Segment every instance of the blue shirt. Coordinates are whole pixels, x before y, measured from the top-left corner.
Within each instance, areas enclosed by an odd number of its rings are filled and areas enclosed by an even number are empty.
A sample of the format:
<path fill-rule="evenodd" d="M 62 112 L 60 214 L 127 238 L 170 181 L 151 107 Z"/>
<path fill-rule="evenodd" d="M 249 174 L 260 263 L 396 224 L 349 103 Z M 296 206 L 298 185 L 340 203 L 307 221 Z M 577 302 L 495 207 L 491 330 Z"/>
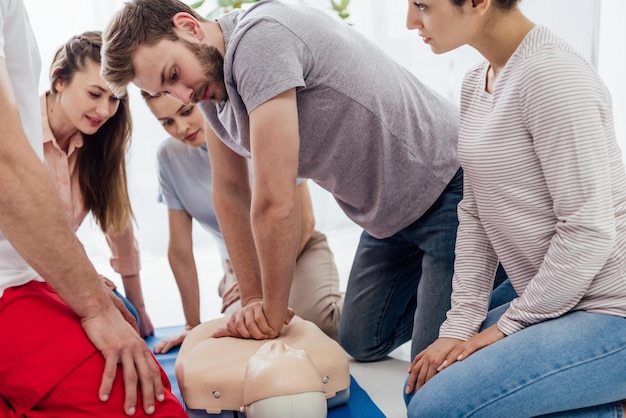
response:
<path fill-rule="evenodd" d="M 159 147 L 157 154 L 159 185 L 159 202 L 165 203 L 169 209 L 185 211 L 214 237 L 221 255 L 225 259 L 229 258 L 216 216 L 212 199 L 212 182 L 211 167 L 206 145 L 196 148 L 180 142 L 170 137 L 163 142 Z"/>
<path fill-rule="evenodd" d="M 198 147 L 191 147 L 169 136 L 159 147 L 157 154 L 159 185 L 159 194 L 158 201 L 166 204 L 169 209 L 185 211 L 214 237 L 220 253 L 224 259 L 230 259 L 217 220 L 212 199 L 212 178 L 211 167 L 206 145 Z M 297 184 L 301 183 L 304 179 L 298 179 Z"/>

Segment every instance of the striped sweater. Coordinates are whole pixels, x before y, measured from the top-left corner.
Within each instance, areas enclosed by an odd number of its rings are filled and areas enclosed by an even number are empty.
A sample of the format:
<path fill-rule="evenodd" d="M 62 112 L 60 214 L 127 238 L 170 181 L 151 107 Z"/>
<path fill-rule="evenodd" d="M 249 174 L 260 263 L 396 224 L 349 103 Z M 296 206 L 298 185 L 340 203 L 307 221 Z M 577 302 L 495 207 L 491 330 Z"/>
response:
<path fill-rule="evenodd" d="M 577 310 L 626 316 L 626 176 L 620 150 L 615 137 L 610 94 L 592 67 L 571 47 L 544 27 L 536 26 L 525 38 L 502 70 L 490 94 L 484 90 L 488 63 L 481 64 L 466 74 L 461 93 L 461 123 L 459 143 L 459 158 L 465 174 L 464 197 L 458 208 L 460 224 L 457 241 L 452 306 L 440 331 L 440 336 L 466 340 L 477 332 L 485 316 L 497 261 L 501 261 L 520 297 L 513 301 L 498 323 L 499 330 L 509 335 L 531 325 Z"/>

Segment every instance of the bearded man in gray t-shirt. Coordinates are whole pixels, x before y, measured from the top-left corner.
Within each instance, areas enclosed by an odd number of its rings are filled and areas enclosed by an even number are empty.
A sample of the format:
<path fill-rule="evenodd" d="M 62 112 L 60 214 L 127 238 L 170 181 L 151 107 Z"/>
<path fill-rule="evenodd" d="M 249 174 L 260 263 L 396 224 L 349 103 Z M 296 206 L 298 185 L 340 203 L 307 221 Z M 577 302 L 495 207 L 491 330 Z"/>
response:
<path fill-rule="evenodd" d="M 360 360 L 379 360 L 412 337 L 413 355 L 435 340 L 450 303 L 457 221 L 456 207 L 462 196 L 462 176 L 456 156 L 458 111 L 454 106 L 429 89 L 380 49 L 346 24 L 312 8 L 269 0 L 258 3 L 246 11 L 230 12 L 213 22 L 205 19 L 177 0 L 132 0 L 111 20 L 104 36 L 103 75 L 118 91 L 131 82 L 152 95 L 168 93 L 185 102 L 199 102 L 210 127 L 207 142 L 213 170 L 213 193 L 216 213 L 240 286 L 243 308 L 231 317 L 227 327 L 216 334 L 258 339 L 275 337 L 294 313 L 286 306 L 294 270 L 298 239 L 299 215 L 295 178 L 310 178 L 333 195 L 347 216 L 364 229 L 349 279 L 340 327 L 340 342 L 349 354 Z M 254 182 L 250 191 L 247 158 L 251 158 Z"/>

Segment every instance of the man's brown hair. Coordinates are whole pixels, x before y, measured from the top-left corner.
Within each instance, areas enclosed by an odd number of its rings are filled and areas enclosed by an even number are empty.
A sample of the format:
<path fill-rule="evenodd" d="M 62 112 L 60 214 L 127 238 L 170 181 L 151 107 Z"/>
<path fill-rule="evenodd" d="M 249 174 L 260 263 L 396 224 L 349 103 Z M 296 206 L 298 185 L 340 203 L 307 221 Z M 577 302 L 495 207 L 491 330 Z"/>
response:
<path fill-rule="evenodd" d="M 135 76 L 135 70 L 132 64 L 132 57 L 138 47 L 142 45 L 153 45 L 164 39 L 174 41 L 179 39 L 173 29 L 173 18 L 177 13 L 184 12 L 190 14 L 200 21 L 207 21 L 186 4 L 177 0 L 132 0 L 124 4 L 123 8 L 115 14 L 103 32 L 102 63 L 101 75 L 109 84 L 115 95 L 124 95 L 126 87 Z"/>

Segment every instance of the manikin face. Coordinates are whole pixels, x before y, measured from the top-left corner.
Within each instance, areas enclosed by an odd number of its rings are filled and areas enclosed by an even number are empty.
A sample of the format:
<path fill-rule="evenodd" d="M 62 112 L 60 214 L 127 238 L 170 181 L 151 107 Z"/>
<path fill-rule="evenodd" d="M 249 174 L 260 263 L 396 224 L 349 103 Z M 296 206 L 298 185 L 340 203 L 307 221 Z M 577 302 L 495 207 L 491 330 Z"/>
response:
<path fill-rule="evenodd" d="M 309 392 L 323 392 L 322 379 L 305 350 L 296 349 L 286 345 L 283 341 L 273 340 L 264 344 L 248 361 L 244 386 L 244 401 L 247 405 L 265 397 L 269 394 L 275 396 Z"/>
<path fill-rule="evenodd" d="M 136 75 L 132 82 L 140 88 L 152 95 L 167 94 L 176 98 L 184 104 L 195 103 L 210 100 L 216 102 L 222 102 L 226 100 L 227 96 L 223 78 L 223 58 L 219 51 L 198 41 L 189 41 L 182 38 L 177 41 L 162 40 L 152 46 L 143 45 L 137 48 L 132 60 Z"/>
<path fill-rule="evenodd" d="M 57 102 L 67 121 L 82 133 L 90 135 L 96 133 L 101 126 L 111 117 L 115 114 L 119 106 L 119 102 L 100 75 L 100 65 L 87 58 L 84 69 L 75 73 L 71 81 L 57 80 L 55 86 L 57 90 Z"/>
<path fill-rule="evenodd" d="M 467 9 L 472 7 L 472 2 L 468 0 L 461 8 L 451 3 L 451 0 L 431 0 L 417 1 L 409 0 L 406 25 L 409 30 L 417 30 L 424 43 L 428 44 L 434 53 L 439 54 L 447 52 L 457 48 L 467 43 L 467 32 L 468 24 L 467 19 L 470 15 L 467 13 Z"/>
<path fill-rule="evenodd" d="M 266 343 L 248 360 L 244 379 L 243 398 L 245 415 L 251 418 L 286 418 L 306 416 L 311 417 L 326 417 L 327 407 L 321 376 L 305 351 L 289 347 L 281 340 L 273 340 Z"/>
<path fill-rule="evenodd" d="M 177 99 L 166 95 L 148 99 L 148 104 L 152 112 L 157 118 L 168 133 L 174 138 L 188 145 L 195 147 L 199 147 L 205 143 L 204 128 L 204 119 L 200 111 L 194 103 L 184 104 Z"/>

